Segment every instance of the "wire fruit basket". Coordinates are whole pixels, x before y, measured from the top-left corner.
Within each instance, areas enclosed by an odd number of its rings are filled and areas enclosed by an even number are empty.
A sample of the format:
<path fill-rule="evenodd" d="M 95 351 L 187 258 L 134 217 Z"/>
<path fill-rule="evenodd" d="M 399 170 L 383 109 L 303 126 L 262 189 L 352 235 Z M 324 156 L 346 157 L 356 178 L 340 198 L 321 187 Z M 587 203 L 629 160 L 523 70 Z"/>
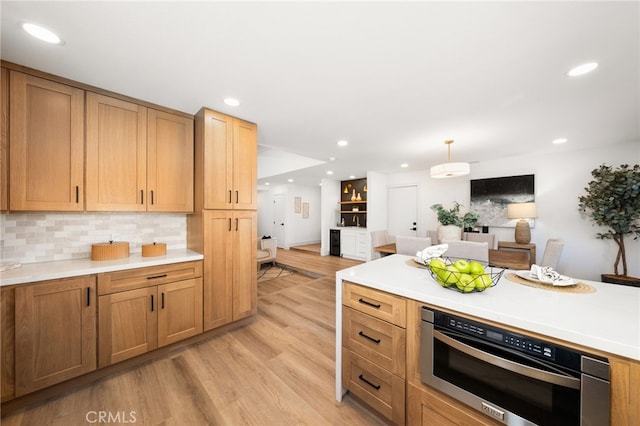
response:
<path fill-rule="evenodd" d="M 440 258 L 431 259 L 427 267 L 433 279 L 443 287 L 463 293 L 481 292 L 496 285 L 504 273 L 504 268 L 500 268 L 491 266 L 486 262 L 475 260 L 458 258 L 442 257 Z"/>

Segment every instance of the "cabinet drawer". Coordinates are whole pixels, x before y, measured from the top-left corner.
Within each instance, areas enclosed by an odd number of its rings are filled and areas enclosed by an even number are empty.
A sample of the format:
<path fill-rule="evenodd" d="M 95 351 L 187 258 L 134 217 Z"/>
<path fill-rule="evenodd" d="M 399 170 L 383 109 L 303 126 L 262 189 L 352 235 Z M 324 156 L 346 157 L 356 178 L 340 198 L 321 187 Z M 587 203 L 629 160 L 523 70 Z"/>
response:
<path fill-rule="evenodd" d="M 396 424 L 404 425 L 405 413 L 405 381 L 401 378 L 382 368 L 368 361 L 347 349 L 343 349 L 343 386 L 366 403 L 372 408 Z"/>
<path fill-rule="evenodd" d="M 406 328 L 406 301 L 400 297 L 376 290 L 345 282 L 343 286 L 343 304 L 352 308 L 401 327 Z"/>
<path fill-rule="evenodd" d="M 188 262 L 133 269 L 110 273 L 98 274 L 98 294 L 101 295 L 141 288 L 202 276 L 202 261 Z"/>
<path fill-rule="evenodd" d="M 406 376 L 405 371 L 406 331 L 402 328 L 354 310 L 344 306 L 343 311 L 343 346 L 349 349 L 355 353 L 403 378 Z"/>

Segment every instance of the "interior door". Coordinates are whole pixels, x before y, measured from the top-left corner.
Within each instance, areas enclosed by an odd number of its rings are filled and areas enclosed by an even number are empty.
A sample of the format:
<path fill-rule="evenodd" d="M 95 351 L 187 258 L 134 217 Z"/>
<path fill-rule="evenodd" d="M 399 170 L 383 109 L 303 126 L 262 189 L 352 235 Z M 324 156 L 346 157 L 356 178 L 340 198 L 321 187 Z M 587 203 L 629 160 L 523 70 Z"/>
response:
<path fill-rule="evenodd" d="M 271 237 L 277 239 L 277 246 L 284 249 L 285 227 L 285 198 L 284 194 L 275 194 L 273 201 L 273 219 L 272 232 Z"/>
<path fill-rule="evenodd" d="M 417 222 L 418 190 L 417 185 L 407 185 L 409 186 L 389 187 L 387 196 L 388 220 L 388 231 L 390 235 L 399 236 L 417 236 Z"/>

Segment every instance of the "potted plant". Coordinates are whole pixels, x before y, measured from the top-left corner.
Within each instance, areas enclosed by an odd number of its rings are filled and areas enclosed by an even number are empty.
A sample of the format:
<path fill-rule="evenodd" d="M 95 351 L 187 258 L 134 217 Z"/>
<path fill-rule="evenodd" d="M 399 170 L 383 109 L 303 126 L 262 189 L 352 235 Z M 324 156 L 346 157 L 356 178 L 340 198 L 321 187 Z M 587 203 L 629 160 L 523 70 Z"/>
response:
<path fill-rule="evenodd" d="M 438 222 L 441 224 L 438 228 L 438 238 L 439 242 L 449 240 L 461 240 L 462 228 L 471 228 L 475 225 L 479 218 L 477 213 L 469 211 L 464 214 L 460 214 L 460 210 L 461 204 L 454 201 L 453 207 L 449 209 L 445 209 L 442 204 L 435 204 L 430 207 L 437 214 Z"/>
<path fill-rule="evenodd" d="M 608 274 L 602 274 L 602 281 L 629 285 L 640 286 L 640 278 L 630 277 L 628 275 L 624 236 L 633 236 L 634 240 L 640 238 L 640 165 L 631 166 L 624 164 L 616 168 L 603 164 L 591 172 L 593 179 L 585 189 L 587 195 L 579 196 L 579 207 L 580 211 L 589 215 L 596 225 L 608 228 L 606 232 L 597 233 L 597 239 L 613 239 L 617 246 L 618 250 L 614 264 L 614 275 Z M 622 263 L 622 275 L 619 267 Z"/>

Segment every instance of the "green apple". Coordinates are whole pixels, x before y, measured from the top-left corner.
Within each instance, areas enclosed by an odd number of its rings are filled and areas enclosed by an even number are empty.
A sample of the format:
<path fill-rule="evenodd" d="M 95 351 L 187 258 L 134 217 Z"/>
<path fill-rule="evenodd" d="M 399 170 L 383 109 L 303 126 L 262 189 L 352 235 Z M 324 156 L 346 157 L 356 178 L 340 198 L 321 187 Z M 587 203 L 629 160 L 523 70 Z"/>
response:
<path fill-rule="evenodd" d="M 457 287 L 464 292 L 470 292 L 474 290 L 475 289 L 474 278 L 474 277 L 469 274 L 460 274 L 459 280 L 456 284 Z"/>
<path fill-rule="evenodd" d="M 440 275 L 445 269 L 446 268 L 446 264 L 444 260 L 440 258 L 434 258 L 430 260 L 429 265 L 431 269 L 436 275 Z"/>
<path fill-rule="evenodd" d="M 475 279 L 475 288 L 479 290 L 483 290 L 491 286 L 492 284 L 492 280 L 490 275 L 488 274 L 484 274 L 477 276 Z"/>
<path fill-rule="evenodd" d="M 469 273 L 473 275 L 478 275 L 485 274 L 485 270 L 484 266 L 480 263 L 476 261 L 471 261 L 470 263 L 469 261 L 470 267 Z"/>
<path fill-rule="evenodd" d="M 470 272 L 470 263 L 465 260 L 459 259 L 455 261 L 454 260 L 453 266 L 460 272 L 465 274 Z"/>
<path fill-rule="evenodd" d="M 445 270 L 440 277 L 444 282 L 447 287 L 449 286 L 457 283 L 461 274 L 453 265 L 447 265 L 445 269 Z"/>

